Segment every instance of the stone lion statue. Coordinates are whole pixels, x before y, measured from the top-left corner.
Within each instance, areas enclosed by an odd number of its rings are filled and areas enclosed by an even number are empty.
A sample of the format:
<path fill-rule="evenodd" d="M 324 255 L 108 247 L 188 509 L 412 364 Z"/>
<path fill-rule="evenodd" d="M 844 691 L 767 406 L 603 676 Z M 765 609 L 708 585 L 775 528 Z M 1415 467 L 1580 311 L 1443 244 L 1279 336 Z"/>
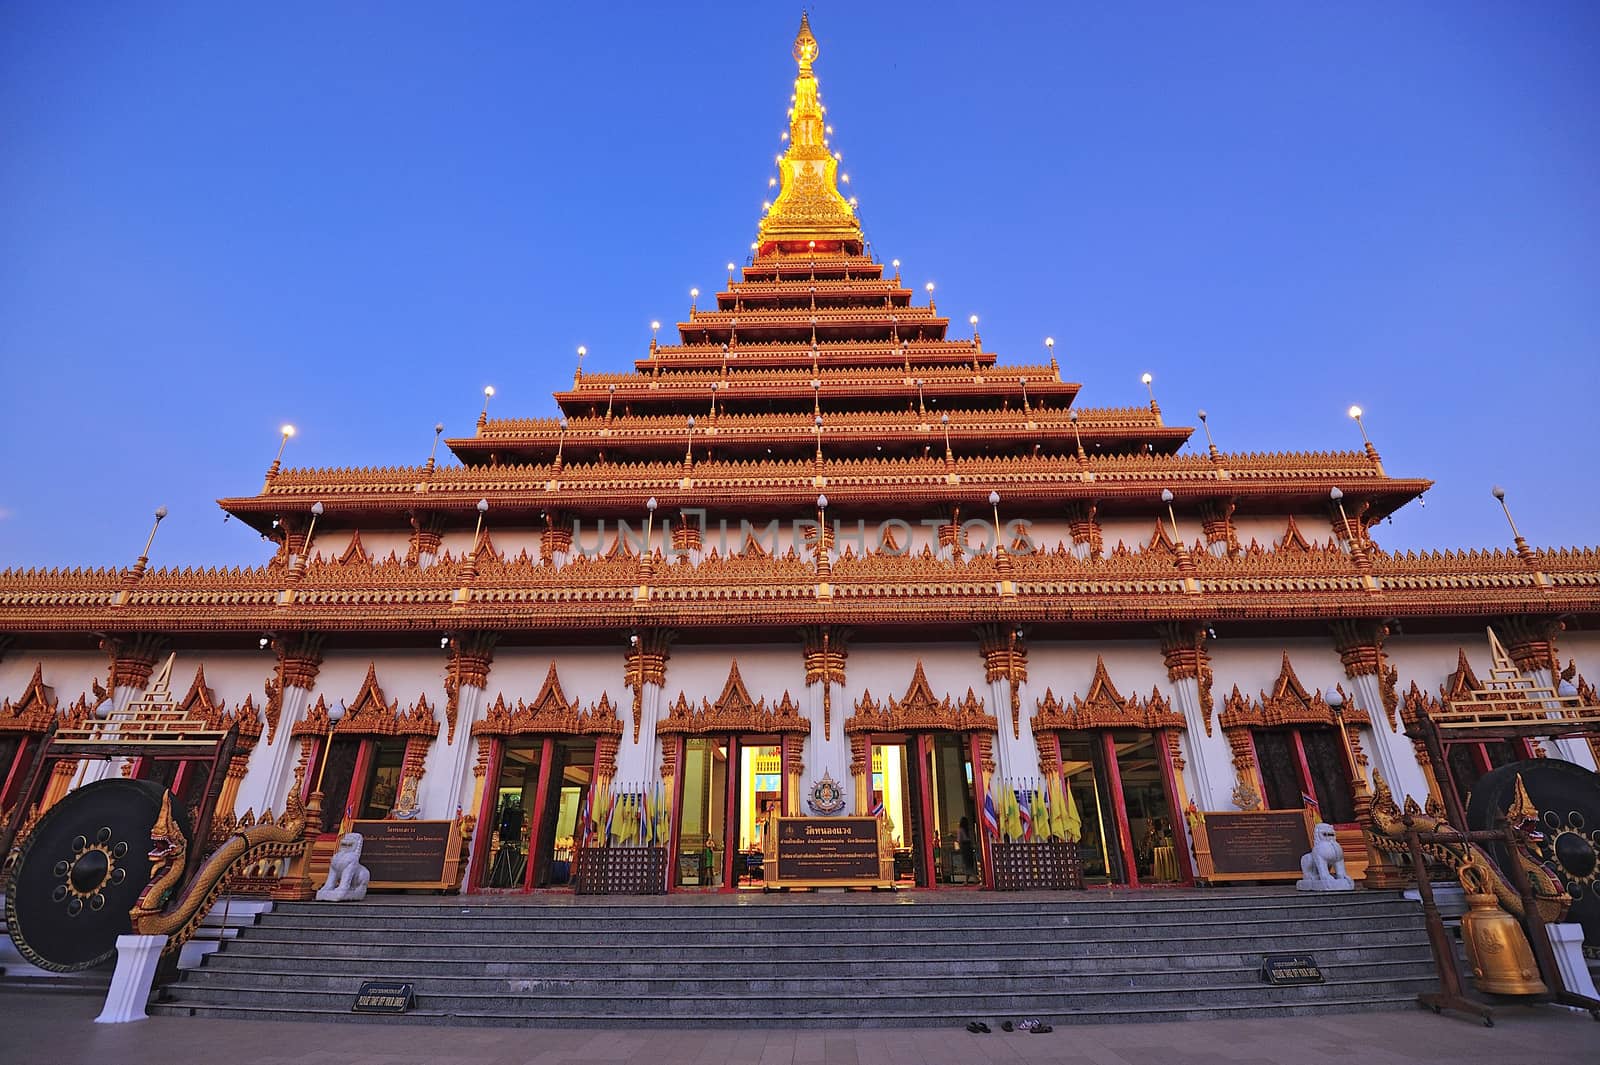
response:
<path fill-rule="evenodd" d="M 361 834 L 352 832 L 343 835 L 331 860 L 326 881 L 316 894 L 316 899 L 320 901 L 355 901 L 365 898 L 370 877 L 370 871 L 359 863 L 365 838 Z"/>
<path fill-rule="evenodd" d="M 1297 889 L 1303 891 L 1342 891 L 1355 889 L 1353 881 L 1347 874 L 1342 846 L 1337 841 L 1335 829 L 1329 823 L 1319 822 L 1314 827 L 1312 849 L 1301 858 L 1302 879 L 1296 883 Z"/>

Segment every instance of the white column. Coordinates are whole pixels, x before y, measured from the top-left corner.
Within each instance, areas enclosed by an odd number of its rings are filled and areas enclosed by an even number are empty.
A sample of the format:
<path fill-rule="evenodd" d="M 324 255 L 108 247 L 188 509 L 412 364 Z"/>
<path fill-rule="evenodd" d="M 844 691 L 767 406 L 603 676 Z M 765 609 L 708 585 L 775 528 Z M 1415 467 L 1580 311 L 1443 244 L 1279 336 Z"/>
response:
<path fill-rule="evenodd" d="M 1228 810 L 1232 808 L 1235 779 L 1231 747 L 1214 717 L 1211 735 L 1207 734 L 1204 712 L 1200 702 L 1198 678 L 1188 677 L 1172 681 L 1175 700 L 1185 719 L 1186 727 L 1180 743 L 1184 752 L 1189 796 L 1200 810 Z"/>
<path fill-rule="evenodd" d="M 164 935 L 120 935 L 116 941 L 117 955 L 115 968 L 102 1012 L 95 1019 L 95 1023 L 123 1023 L 148 1019 L 145 1011 L 162 951 L 169 938 Z"/>
<path fill-rule="evenodd" d="M 419 793 L 423 817 L 433 819 L 455 818 L 458 808 L 464 813 L 477 814 L 476 810 L 469 809 L 474 783 L 471 770 L 478 748 L 477 739 L 471 735 L 472 725 L 482 717 L 487 703 L 487 688 L 462 684 L 459 691 L 454 742 L 441 742 L 447 734 L 447 725 L 441 725 L 441 736 L 431 745 Z"/>
<path fill-rule="evenodd" d="M 807 799 L 814 783 L 828 774 L 840 787 L 845 797 L 845 805 L 838 813 L 844 816 L 853 812 L 853 786 L 850 772 L 851 750 L 843 729 L 845 704 L 841 686 L 832 684 L 830 699 L 832 706 L 830 735 L 824 736 L 823 684 L 817 683 L 805 688 L 805 712 L 812 729 L 805 739 L 802 747 L 805 770 L 802 779 L 799 808 L 802 815 L 813 816 L 817 814 L 807 806 Z"/>
<path fill-rule="evenodd" d="M 624 785 L 629 788 L 652 785 L 659 778 L 660 758 L 656 734 L 663 698 L 663 685 L 646 682 L 642 689 L 640 726 L 637 740 L 632 739 L 631 708 L 624 713 L 624 735 L 618 751 L 617 770 L 614 787 Z"/>
<path fill-rule="evenodd" d="M 1368 673 L 1349 678 L 1353 689 L 1352 704 L 1370 715 L 1371 727 L 1359 731 L 1364 749 L 1370 753 L 1372 766 L 1382 774 L 1397 802 L 1403 803 L 1405 795 L 1417 796 L 1419 803 L 1429 794 L 1426 779 L 1416 759 L 1414 749 L 1409 738 L 1389 727 L 1388 718 L 1383 706 L 1379 679 L 1376 674 Z"/>
<path fill-rule="evenodd" d="M 253 752 L 235 803 L 236 813 L 253 809 L 258 816 L 269 810 L 280 814 L 285 806 L 300 743 L 290 735 L 294 725 L 302 720 L 311 696 L 311 690 L 295 686 L 286 686 L 283 692 L 277 731 L 270 744 L 263 735 Z"/>
<path fill-rule="evenodd" d="M 1584 933 L 1582 924 L 1574 923 L 1549 924 L 1545 925 L 1560 976 L 1566 990 L 1591 998 L 1600 997 L 1582 952 Z"/>
<path fill-rule="evenodd" d="M 989 704 L 998 726 L 995 754 L 997 773 L 1002 781 L 1012 786 L 1023 786 L 1042 777 L 1037 747 L 1033 736 L 1028 708 L 1030 704 L 1027 681 L 1018 681 L 1017 688 L 1019 708 L 1017 734 L 1013 733 L 1009 680 L 1003 675 L 989 682 Z"/>

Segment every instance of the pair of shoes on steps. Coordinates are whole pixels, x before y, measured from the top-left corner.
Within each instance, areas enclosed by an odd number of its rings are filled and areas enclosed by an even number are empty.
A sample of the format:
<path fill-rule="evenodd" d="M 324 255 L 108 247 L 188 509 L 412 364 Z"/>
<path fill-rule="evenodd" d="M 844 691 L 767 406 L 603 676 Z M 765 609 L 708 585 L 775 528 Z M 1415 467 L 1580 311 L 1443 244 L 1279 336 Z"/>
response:
<path fill-rule="evenodd" d="M 986 1023 L 979 1021 L 974 1021 L 969 1023 L 966 1027 L 968 1031 L 976 1034 L 980 1033 L 985 1034 L 992 1032 L 990 1028 Z"/>
<path fill-rule="evenodd" d="M 1037 1019 L 1026 1019 L 1016 1024 L 1015 1029 L 1036 1034 L 1045 1034 L 1054 1030 L 1052 1026 Z M 1009 1021 L 1001 1025 L 1005 1031 L 1013 1031 L 1013 1025 Z"/>

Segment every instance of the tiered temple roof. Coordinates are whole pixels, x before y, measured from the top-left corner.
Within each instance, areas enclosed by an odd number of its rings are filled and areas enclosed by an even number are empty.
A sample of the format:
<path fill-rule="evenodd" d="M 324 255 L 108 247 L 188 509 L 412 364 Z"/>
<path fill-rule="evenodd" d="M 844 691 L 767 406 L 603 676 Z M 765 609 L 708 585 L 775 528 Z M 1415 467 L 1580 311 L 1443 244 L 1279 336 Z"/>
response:
<path fill-rule="evenodd" d="M 220 500 L 224 509 L 281 544 L 273 565 L 222 571 L 8 571 L 0 574 L 0 629 L 85 631 L 134 624 L 179 631 L 298 627 L 428 629 L 464 624 L 536 629 L 662 624 L 713 626 L 850 619 L 968 623 L 996 617 L 1082 622 L 1228 618 L 1473 615 L 1514 610 L 1595 612 L 1600 576 L 1593 551 L 1389 556 L 1370 537 L 1371 526 L 1430 487 L 1428 480 L 1388 477 L 1375 450 L 1326 453 L 1179 453 L 1194 430 L 1166 424 L 1158 407 L 1084 409 L 1056 365 L 1005 365 L 973 335 L 950 337 L 950 321 L 867 254 L 854 204 L 842 194 L 812 69 L 817 43 L 805 24 L 794 48 L 799 68 L 779 194 L 762 220 L 749 261 L 677 327 L 677 343 L 652 343 L 629 373 L 582 373 L 556 397 L 561 418 L 480 419 L 473 436 L 447 441 L 460 465 L 270 471 L 261 492 Z M 548 529 L 553 521 L 624 516 L 641 523 L 647 498 L 668 514 L 691 507 L 733 517 L 811 518 L 823 493 L 834 515 L 948 519 L 961 508 L 987 516 L 989 493 L 1000 492 L 1009 519 L 1139 519 L 1149 537 L 1087 553 L 1052 539 L 1033 553 L 826 550 L 708 552 L 697 560 L 632 556 L 625 545 L 557 567 L 549 553 L 408 559 L 293 559 L 312 504 L 322 504 L 319 530 L 472 530 L 484 500 L 494 528 Z M 1228 541 L 1218 558 L 1216 529 L 1235 515 L 1327 514 L 1323 535 L 1290 525 L 1272 544 Z M 1192 535 L 1207 521 L 1207 543 L 1175 544 L 1160 522 L 1176 512 Z"/>

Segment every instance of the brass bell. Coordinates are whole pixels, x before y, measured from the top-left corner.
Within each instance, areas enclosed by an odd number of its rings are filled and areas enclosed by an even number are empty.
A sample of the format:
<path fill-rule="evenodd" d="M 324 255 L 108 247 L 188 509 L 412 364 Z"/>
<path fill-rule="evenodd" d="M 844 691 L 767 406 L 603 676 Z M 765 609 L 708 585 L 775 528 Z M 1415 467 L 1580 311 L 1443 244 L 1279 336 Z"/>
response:
<path fill-rule="evenodd" d="M 1527 938 L 1519 922 L 1502 908 L 1487 886 L 1488 873 L 1474 860 L 1463 866 L 1460 872 L 1461 883 L 1466 891 L 1469 910 L 1461 917 L 1461 933 L 1476 986 L 1483 992 L 1501 995 L 1543 995 L 1549 990 L 1540 978 L 1538 966 Z"/>

